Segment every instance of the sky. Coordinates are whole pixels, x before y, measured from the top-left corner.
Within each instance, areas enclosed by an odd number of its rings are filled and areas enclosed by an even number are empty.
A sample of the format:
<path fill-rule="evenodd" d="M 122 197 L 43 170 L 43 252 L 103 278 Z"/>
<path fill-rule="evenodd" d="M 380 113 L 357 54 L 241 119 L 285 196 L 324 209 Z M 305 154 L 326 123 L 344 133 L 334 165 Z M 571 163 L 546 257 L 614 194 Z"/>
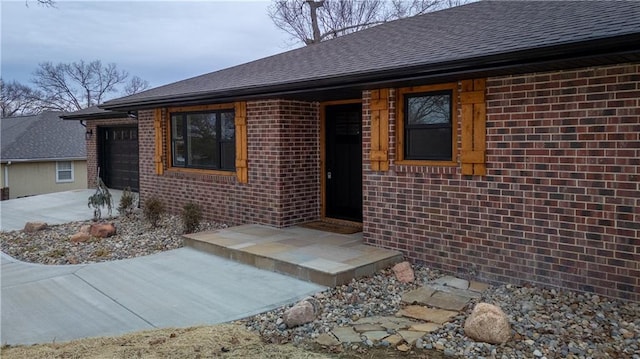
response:
<path fill-rule="evenodd" d="M 1 38 L 0 69 L 3 81 L 8 82 L 15 80 L 29 85 L 32 74 L 41 62 L 64 63 L 99 60 L 104 64 L 114 63 L 121 69 L 145 79 L 154 87 L 244 63 L 299 47 L 285 32 L 275 27 L 267 13 L 269 1 L 150 1 L 146 0 L 130 1 L 77 1 L 57 0 L 55 8 L 39 6 L 35 0 L 0 0 Z"/>

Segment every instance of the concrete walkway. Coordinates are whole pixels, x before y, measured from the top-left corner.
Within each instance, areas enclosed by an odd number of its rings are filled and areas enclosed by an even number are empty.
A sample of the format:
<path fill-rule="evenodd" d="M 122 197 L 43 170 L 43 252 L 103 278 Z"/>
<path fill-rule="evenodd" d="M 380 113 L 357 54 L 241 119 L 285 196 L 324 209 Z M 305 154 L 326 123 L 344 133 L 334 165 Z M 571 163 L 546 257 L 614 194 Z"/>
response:
<path fill-rule="evenodd" d="M 26 222 L 33 221 L 45 222 L 50 225 L 66 223 L 75 221 L 88 220 L 93 218 L 93 209 L 88 206 L 88 198 L 95 193 L 95 189 L 85 189 L 52 193 L 4 201 L 0 201 L 0 231 L 10 231 L 23 229 Z M 122 191 L 111 189 L 113 202 L 112 215 L 118 215 L 117 209 Z M 106 209 L 102 211 L 103 218 L 109 216 Z"/>
<path fill-rule="evenodd" d="M 325 287 L 231 261 L 189 248 L 182 248 L 145 257 L 125 260 L 84 265 L 48 266 L 24 263 L 2 254 L 1 259 L 1 322 L 0 343 L 9 345 L 67 341 L 78 338 L 117 335 L 129 332 L 164 327 L 179 327 L 221 323 L 242 318 L 273 309 L 325 289 Z"/>

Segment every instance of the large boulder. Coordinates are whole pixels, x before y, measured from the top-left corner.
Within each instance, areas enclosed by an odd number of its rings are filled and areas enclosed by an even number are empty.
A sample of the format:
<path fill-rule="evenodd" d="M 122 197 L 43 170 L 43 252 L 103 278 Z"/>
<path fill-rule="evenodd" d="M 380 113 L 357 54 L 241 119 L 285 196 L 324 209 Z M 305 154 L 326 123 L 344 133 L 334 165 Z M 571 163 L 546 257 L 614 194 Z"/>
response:
<path fill-rule="evenodd" d="M 89 232 L 92 237 L 105 238 L 110 237 L 116 234 L 116 229 L 113 223 L 100 223 L 96 224 L 92 224 L 90 228 Z"/>
<path fill-rule="evenodd" d="M 35 222 L 27 222 L 24 227 L 23 231 L 26 233 L 33 233 L 47 228 L 47 223 L 43 222 L 39 222 L 33 221 Z"/>
<path fill-rule="evenodd" d="M 88 233 L 83 232 L 79 232 L 77 233 L 76 233 L 70 237 L 70 241 L 73 243 L 87 242 L 90 238 L 91 240 L 91 235 Z"/>
<path fill-rule="evenodd" d="M 285 311 L 283 315 L 283 320 L 289 329 L 290 328 L 311 322 L 316 318 L 320 311 L 319 302 L 314 298 L 309 297 L 297 303 L 292 307 Z"/>
<path fill-rule="evenodd" d="M 484 342 L 494 344 L 501 344 L 507 342 L 511 337 L 511 327 L 507 316 L 500 308 L 494 305 L 486 303 L 478 303 L 474 308 L 471 314 L 467 319 L 464 326 L 465 334 L 472 339 L 479 342 Z"/>
<path fill-rule="evenodd" d="M 415 281 L 415 274 L 410 263 L 405 261 L 397 264 L 392 268 L 397 280 L 402 283 L 409 283 Z"/>

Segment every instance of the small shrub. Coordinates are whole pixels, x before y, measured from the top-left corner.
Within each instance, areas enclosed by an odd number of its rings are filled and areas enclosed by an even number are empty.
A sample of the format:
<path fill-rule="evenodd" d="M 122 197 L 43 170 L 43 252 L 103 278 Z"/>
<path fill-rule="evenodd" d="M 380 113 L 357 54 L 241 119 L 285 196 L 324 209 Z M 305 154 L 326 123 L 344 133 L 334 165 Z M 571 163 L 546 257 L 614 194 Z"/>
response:
<path fill-rule="evenodd" d="M 88 204 L 88 208 L 94 207 L 94 221 L 98 221 L 101 217 L 101 208 L 106 206 L 110 217 L 112 213 L 112 202 L 113 204 L 112 196 L 107 187 L 102 180 L 98 174 L 97 181 L 97 186 L 96 191 L 93 195 L 89 197 Z"/>
<path fill-rule="evenodd" d="M 137 196 L 131 191 L 129 187 L 126 187 L 124 190 L 120 199 L 119 205 L 117 209 L 120 215 L 128 217 L 132 214 L 136 206 Z"/>
<path fill-rule="evenodd" d="M 184 233 L 192 233 L 196 231 L 199 227 L 202 216 L 201 208 L 197 203 L 189 202 L 183 207 L 182 216 L 183 225 L 184 229 Z"/>
<path fill-rule="evenodd" d="M 144 206 L 143 213 L 145 218 L 154 228 L 158 226 L 160 220 L 162 215 L 163 215 L 165 210 L 163 202 L 155 196 L 152 196 L 145 201 Z"/>
<path fill-rule="evenodd" d="M 48 256 L 52 258 L 60 258 L 64 256 L 65 255 L 65 251 L 62 249 L 54 249 L 48 253 Z"/>
<path fill-rule="evenodd" d="M 104 248 L 99 248 L 93 252 L 93 256 L 96 257 L 107 257 L 110 253 L 110 251 L 108 249 Z"/>

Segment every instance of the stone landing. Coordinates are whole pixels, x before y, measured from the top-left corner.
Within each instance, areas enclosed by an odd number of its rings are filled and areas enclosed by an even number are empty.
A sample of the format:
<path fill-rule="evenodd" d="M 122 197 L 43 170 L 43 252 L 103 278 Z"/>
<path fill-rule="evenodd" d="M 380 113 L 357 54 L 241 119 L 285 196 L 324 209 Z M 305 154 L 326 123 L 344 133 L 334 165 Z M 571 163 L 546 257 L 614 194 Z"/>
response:
<path fill-rule="evenodd" d="M 263 269 L 288 275 L 304 280 L 331 287 L 347 283 L 353 279 L 371 275 L 402 260 L 402 256 L 400 252 L 375 247 L 363 244 L 361 233 L 345 235 L 294 226 L 287 228 L 274 228 L 262 225 L 243 225 L 214 231 L 189 234 L 184 236 L 185 245 L 200 250 Z"/>

